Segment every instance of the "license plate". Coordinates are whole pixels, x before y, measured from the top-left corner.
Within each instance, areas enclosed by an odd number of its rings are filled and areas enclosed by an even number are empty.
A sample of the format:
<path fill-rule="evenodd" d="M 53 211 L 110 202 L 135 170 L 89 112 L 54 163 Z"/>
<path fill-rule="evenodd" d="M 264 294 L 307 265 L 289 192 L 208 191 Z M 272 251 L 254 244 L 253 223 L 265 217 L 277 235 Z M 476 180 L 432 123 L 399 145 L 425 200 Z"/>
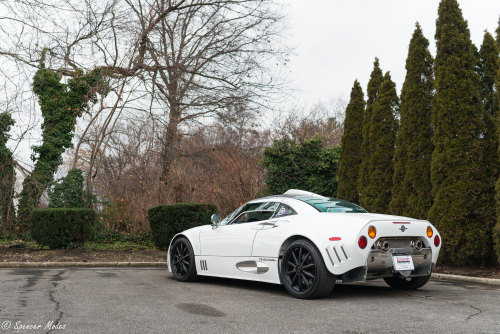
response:
<path fill-rule="evenodd" d="M 411 255 L 400 255 L 398 256 L 393 256 L 393 261 L 395 270 L 399 271 L 410 270 L 414 270 L 414 267 Z"/>

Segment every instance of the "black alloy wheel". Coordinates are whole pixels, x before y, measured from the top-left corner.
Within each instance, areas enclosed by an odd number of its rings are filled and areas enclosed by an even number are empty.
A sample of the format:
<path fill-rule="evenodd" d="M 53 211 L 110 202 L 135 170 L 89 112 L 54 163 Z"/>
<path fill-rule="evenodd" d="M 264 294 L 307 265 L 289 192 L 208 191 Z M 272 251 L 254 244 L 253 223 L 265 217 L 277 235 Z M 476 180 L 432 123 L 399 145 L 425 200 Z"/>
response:
<path fill-rule="evenodd" d="M 329 272 L 325 265 L 320 253 L 314 245 L 307 240 L 300 239 L 291 243 L 286 250 L 282 261 L 281 276 L 286 289 L 291 295 L 297 298 L 318 298 L 329 294 L 333 289 L 335 282 L 335 276 Z"/>
<path fill-rule="evenodd" d="M 174 277 L 179 281 L 192 281 L 196 279 L 197 275 L 195 263 L 194 254 L 190 242 L 186 238 L 182 237 L 175 240 L 171 247 L 170 256 L 170 264 L 172 268 L 172 272 Z"/>
<path fill-rule="evenodd" d="M 286 270 L 287 280 L 291 288 L 297 292 L 302 293 L 307 292 L 313 286 L 316 276 L 316 266 L 312 258 L 309 250 L 303 246 L 299 245 L 290 251 L 286 260 Z"/>

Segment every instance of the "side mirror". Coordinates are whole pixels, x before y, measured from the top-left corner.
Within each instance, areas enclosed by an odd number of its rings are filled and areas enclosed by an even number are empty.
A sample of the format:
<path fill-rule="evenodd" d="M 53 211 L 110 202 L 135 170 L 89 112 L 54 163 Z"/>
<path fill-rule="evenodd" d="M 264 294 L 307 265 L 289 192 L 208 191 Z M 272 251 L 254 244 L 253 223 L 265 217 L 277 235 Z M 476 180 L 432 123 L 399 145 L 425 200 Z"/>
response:
<path fill-rule="evenodd" d="M 217 214 L 213 214 L 211 217 L 212 227 L 215 228 L 217 227 L 220 221 L 221 220 L 219 215 Z"/>

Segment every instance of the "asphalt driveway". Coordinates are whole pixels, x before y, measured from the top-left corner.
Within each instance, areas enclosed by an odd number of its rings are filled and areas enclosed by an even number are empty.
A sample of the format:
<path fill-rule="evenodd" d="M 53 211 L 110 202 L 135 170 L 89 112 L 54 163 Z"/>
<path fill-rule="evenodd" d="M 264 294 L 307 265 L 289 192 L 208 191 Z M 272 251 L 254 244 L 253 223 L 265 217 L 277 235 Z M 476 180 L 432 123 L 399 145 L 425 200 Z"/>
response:
<path fill-rule="evenodd" d="M 227 333 L 479 333 L 500 333 L 500 287 L 474 284 L 439 281 L 431 281 L 422 289 L 415 291 L 398 291 L 390 289 L 383 281 L 355 284 L 337 285 L 330 297 L 319 300 L 299 300 L 289 297 L 281 286 L 261 283 L 211 278 L 195 283 L 179 283 L 163 268 L 68 268 L 64 269 L 0 269 L 0 333 Z"/>

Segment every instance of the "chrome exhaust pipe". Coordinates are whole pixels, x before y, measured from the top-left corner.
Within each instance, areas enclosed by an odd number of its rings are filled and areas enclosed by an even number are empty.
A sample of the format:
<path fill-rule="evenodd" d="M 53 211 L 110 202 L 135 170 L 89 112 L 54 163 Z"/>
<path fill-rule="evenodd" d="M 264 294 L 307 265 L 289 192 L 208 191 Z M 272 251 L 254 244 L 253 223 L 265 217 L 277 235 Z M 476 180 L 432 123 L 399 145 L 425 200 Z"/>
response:
<path fill-rule="evenodd" d="M 421 240 L 419 239 L 417 240 L 413 240 L 411 243 L 412 247 L 413 247 L 418 251 L 419 251 L 423 248 L 423 244 Z"/>
<path fill-rule="evenodd" d="M 379 249 L 380 249 L 386 252 L 388 252 L 390 248 L 389 242 L 387 241 L 380 241 L 380 240 L 374 245 Z"/>

